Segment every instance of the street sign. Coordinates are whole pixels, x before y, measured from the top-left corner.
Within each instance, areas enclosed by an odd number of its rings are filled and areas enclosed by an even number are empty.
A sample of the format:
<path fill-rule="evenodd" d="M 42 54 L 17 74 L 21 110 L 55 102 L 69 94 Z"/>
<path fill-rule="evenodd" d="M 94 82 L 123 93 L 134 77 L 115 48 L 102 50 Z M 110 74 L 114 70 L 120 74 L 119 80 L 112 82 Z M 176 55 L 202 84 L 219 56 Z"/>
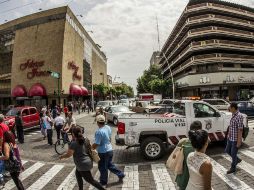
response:
<path fill-rule="evenodd" d="M 60 78 L 60 73 L 54 72 L 52 70 L 51 75 L 52 77 L 56 78 Z"/>

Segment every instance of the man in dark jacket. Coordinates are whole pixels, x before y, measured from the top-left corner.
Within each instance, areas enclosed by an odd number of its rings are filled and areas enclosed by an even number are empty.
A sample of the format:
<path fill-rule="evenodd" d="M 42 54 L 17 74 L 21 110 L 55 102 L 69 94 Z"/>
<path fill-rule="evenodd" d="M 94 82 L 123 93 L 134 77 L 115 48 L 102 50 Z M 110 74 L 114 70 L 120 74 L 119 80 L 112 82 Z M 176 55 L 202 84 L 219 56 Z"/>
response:
<path fill-rule="evenodd" d="M 23 123 L 21 115 L 21 113 L 22 112 L 18 111 L 16 116 L 15 117 L 15 123 L 17 132 L 17 136 L 18 140 L 21 144 L 24 143 L 24 136 L 23 127 Z"/>

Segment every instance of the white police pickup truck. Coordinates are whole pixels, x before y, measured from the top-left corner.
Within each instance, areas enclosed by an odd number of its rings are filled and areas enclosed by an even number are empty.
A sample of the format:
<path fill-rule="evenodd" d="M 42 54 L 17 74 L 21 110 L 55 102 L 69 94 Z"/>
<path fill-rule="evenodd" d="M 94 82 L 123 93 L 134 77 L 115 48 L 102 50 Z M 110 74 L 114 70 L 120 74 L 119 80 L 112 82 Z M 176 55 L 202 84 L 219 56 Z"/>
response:
<path fill-rule="evenodd" d="M 181 138 L 187 137 L 190 125 L 192 122 L 197 120 L 202 122 L 202 128 L 208 132 L 210 141 L 223 141 L 225 138 L 232 114 L 229 112 L 220 111 L 208 103 L 201 101 L 181 100 L 183 101 L 177 101 L 172 108 L 172 113 L 160 115 L 156 114 L 121 114 L 118 119 L 118 131 L 115 138 L 117 143 L 123 144 L 129 147 L 133 147 L 140 146 L 140 149 L 143 156 L 148 159 L 153 160 L 160 158 L 164 153 L 167 145 L 176 145 Z M 248 134 L 248 121 L 247 117 L 244 113 L 244 138 L 246 138 Z"/>

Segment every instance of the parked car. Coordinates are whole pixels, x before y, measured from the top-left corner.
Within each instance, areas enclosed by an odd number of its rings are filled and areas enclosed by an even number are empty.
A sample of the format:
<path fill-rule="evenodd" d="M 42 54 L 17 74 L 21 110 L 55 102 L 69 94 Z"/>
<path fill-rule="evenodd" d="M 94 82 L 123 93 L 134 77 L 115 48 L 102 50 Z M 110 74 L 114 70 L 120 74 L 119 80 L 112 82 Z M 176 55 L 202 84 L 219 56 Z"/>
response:
<path fill-rule="evenodd" d="M 132 112 L 133 111 L 137 113 L 147 113 L 154 112 L 159 108 L 161 107 L 159 106 L 152 106 L 149 101 L 137 101 L 136 104 L 136 106 L 132 108 Z"/>
<path fill-rule="evenodd" d="M 252 102 L 246 101 L 236 101 L 234 102 L 238 104 L 238 107 L 240 112 L 245 114 L 249 117 L 254 117 L 254 104 Z"/>
<path fill-rule="evenodd" d="M 230 103 L 223 99 L 202 99 L 203 101 L 208 103 L 212 105 L 218 109 L 219 110 L 228 110 L 228 109 L 230 105 Z"/>
<path fill-rule="evenodd" d="M 172 99 L 164 99 L 160 101 L 159 104 L 160 105 L 173 105 L 176 100 Z"/>
<path fill-rule="evenodd" d="M 111 106 L 106 109 L 107 111 L 105 113 L 107 121 L 115 123 L 113 124 L 116 125 L 118 124 L 118 116 L 122 113 L 135 113 L 131 111 L 130 111 L 128 107 L 119 105 L 117 106 Z"/>
<path fill-rule="evenodd" d="M 121 105 L 129 107 L 130 105 L 130 103 L 128 99 L 123 99 L 119 100 L 119 105 Z"/>
<path fill-rule="evenodd" d="M 9 126 L 10 130 L 15 126 L 15 116 L 16 116 L 18 111 L 22 112 L 21 113 L 22 119 L 24 125 L 24 129 L 29 128 L 35 127 L 39 125 L 39 121 L 40 119 L 38 111 L 37 111 L 36 107 L 24 106 L 22 107 L 16 107 L 12 108 L 6 113 L 5 117 L 4 122 Z"/>
<path fill-rule="evenodd" d="M 96 106 L 96 110 L 97 110 L 102 107 L 103 109 L 104 111 L 105 109 L 105 108 L 113 105 L 113 102 L 111 101 L 99 101 Z"/>

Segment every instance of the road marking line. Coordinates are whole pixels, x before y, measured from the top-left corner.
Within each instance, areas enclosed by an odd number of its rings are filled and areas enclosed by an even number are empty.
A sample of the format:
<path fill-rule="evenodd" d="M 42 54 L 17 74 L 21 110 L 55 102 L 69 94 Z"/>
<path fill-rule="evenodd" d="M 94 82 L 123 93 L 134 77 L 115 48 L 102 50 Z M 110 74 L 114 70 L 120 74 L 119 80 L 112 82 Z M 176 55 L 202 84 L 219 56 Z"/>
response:
<path fill-rule="evenodd" d="M 138 165 L 132 166 L 127 166 L 129 165 L 125 166 L 124 170 L 125 178 L 124 177 L 123 182 L 122 189 L 128 189 L 139 190 L 139 178 Z"/>
<path fill-rule="evenodd" d="M 96 175 L 95 173 L 94 179 L 97 181 L 99 181 L 100 173 L 97 169 Z M 94 186 L 90 185 L 89 186 L 89 190 L 96 190 L 96 188 Z"/>
<path fill-rule="evenodd" d="M 71 172 L 65 179 L 57 189 L 58 190 L 71 190 L 75 187 L 76 183 L 76 179 L 75 174 L 76 168 L 74 168 Z"/>
<path fill-rule="evenodd" d="M 241 150 L 240 153 L 241 153 L 248 157 L 252 159 L 254 158 L 254 152 L 253 152 L 249 150 L 244 149 L 246 150 Z"/>
<path fill-rule="evenodd" d="M 38 162 L 37 162 L 20 174 L 20 180 L 22 181 L 29 177 L 31 175 L 43 166 L 45 165 L 45 164 Z M 5 189 L 8 190 L 10 190 L 14 188 L 15 186 L 14 182 L 12 181 L 14 180 L 9 180 L 5 185 Z"/>
<path fill-rule="evenodd" d="M 243 160 L 242 159 L 241 164 L 240 162 L 237 166 L 251 175 L 254 176 L 254 172 L 253 174 L 254 170 L 254 166 L 252 166 L 252 165 L 248 163 Z M 226 155 L 222 155 L 225 159 L 231 162 L 232 160 L 230 156 Z"/>
<path fill-rule="evenodd" d="M 23 165 L 27 163 L 29 161 L 23 160 L 21 160 L 22 164 Z"/>
<path fill-rule="evenodd" d="M 26 137 L 31 137 L 33 135 L 28 134 L 30 135 L 27 135 L 25 134 Z"/>
<path fill-rule="evenodd" d="M 252 188 L 242 181 L 237 178 L 234 174 L 226 174 L 227 170 L 221 165 L 211 158 L 210 157 L 213 167 L 213 172 L 223 180 L 227 185 L 233 189 L 244 190 L 251 190 Z"/>
<path fill-rule="evenodd" d="M 152 171 L 154 179 L 156 185 L 156 189 L 166 189 L 175 190 L 176 188 L 167 170 L 165 166 L 165 164 L 151 164 Z"/>
<path fill-rule="evenodd" d="M 40 133 L 41 132 L 35 132 L 31 133 L 28 134 L 32 135 L 36 135 Z"/>
<path fill-rule="evenodd" d="M 42 189 L 54 176 L 65 166 L 63 165 L 54 165 L 53 167 L 44 174 L 35 182 L 28 188 L 26 189 L 29 190 L 36 190 L 34 189 L 38 190 Z"/>

